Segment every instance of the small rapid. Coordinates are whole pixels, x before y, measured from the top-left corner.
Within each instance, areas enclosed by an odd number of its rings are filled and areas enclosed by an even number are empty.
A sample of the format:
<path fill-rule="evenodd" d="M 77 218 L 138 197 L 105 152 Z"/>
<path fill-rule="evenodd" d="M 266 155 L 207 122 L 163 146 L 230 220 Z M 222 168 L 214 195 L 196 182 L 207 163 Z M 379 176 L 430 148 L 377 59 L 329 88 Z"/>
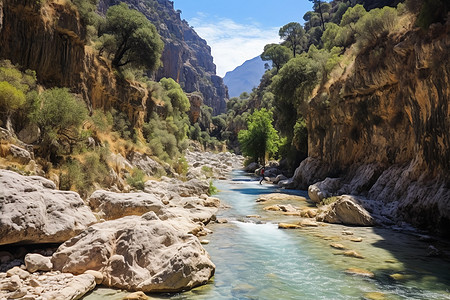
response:
<path fill-rule="evenodd" d="M 257 179 L 239 171 L 234 171 L 231 180 L 223 180 L 214 182 L 219 191 L 216 196 L 231 208 L 220 210 L 218 217 L 228 219 L 228 224 L 212 224 L 208 226 L 214 233 L 204 238 L 210 241 L 205 247 L 216 266 L 216 274 L 209 284 L 184 293 L 165 295 L 152 295 L 152 299 L 342 299 L 450 299 L 450 260 L 439 257 L 426 257 L 428 243 L 419 241 L 416 236 L 381 228 L 346 227 L 335 225 L 328 225 L 305 229 L 291 230 L 280 230 L 276 224 L 282 218 L 288 218 L 275 213 L 262 210 L 264 206 L 255 202 L 259 195 L 271 193 L 286 193 L 306 196 L 306 192 L 282 190 L 270 184 L 259 185 Z M 122 299 L 124 294 L 107 289 L 98 289 L 84 299 L 88 300 L 109 299 Z M 339 242 L 363 255 L 364 259 L 343 256 L 341 252 L 330 247 L 331 242 Z M 350 267 L 373 272 L 373 277 L 353 275 L 346 272 Z M 356 236 L 361 237 L 362 242 L 353 242 L 342 235 L 342 231 L 350 231 Z"/>

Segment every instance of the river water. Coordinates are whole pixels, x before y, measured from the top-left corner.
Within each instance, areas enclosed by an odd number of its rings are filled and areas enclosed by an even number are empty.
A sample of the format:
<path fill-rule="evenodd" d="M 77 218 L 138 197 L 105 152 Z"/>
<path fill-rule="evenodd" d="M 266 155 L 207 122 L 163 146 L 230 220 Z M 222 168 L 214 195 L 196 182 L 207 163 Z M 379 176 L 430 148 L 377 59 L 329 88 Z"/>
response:
<path fill-rule="evenodd" d="M 299 217 L 287 217 L 275 212 L 267 212 L 262 209 L 264 205 L 255 201 L 260 194 L 275 193 L 290 193 L 306 196 L 306 192 L 280 190 L 269 184 L 258 185 L 258 179 L 234 170 L 231 180 L 218 181 L 214 182 L 220 192 L 216 196 L 231 208 L 219 212 L 219 218 L 225 218 L 230 221 L 226 224 L 213 224 L 208 226 L 214 233 L 206 237 L 210 242 L 205 246 L 216 266 L 216 274 L 209 284 L 185 293 L 166 295 L 151 295 L 151 299 L 352 299 L 450 299 L 450 259 L 446 257 L 427 257 L 431 245 L 448 252 L 448 245 L 442 241 L 420 238 L 416 235 L 403 233 L 390 229 L 350 227 L 331 225 L 290 230 L 279 230 L 276 223 L 280 221 L 297 222 Z M 108 289 L 100 288 L 82 299 L 87 300 L 109 299 L 114 300 L 122 299 L 128 293 Z M 330 243 L 338 243 L 363 255 L 364 259 L 344 256 L 342 251 L 330 247 Z M 373 278 L 350 274 L 345 271 L 351 268 L 366 269 L 374 274 Z M 262 218 L 247 218 L 248 215 L 260 215 Z M 359 242 L 350 241 L 356 237 L 363 241 Z"/>

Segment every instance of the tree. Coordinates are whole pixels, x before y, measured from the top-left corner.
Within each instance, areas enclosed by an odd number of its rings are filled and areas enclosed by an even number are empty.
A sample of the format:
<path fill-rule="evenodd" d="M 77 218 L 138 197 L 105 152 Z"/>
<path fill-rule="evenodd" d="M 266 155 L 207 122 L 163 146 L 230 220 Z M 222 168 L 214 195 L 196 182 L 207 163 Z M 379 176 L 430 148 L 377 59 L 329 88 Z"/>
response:
<path fill-rule="evenodd" d="M 82 101 L 77 99 L 65 88 L 55 88 L 44 91 L 39 97 L 42 104 L 40 109 L 34 114 L 34 118 L 41 130 L 43 138 L 44 153 L 51 156 L 59 154 L 55 152 L 60 149 L 55 149 L 54 145 L 58 145 L 62 141 L 68 142 L 71 147 L 80 141 L 80 136 L 79 131 L 83 122 L 87 119 L 87 109 Z M 49 152 L 45 151 L 45 147 L 49 147 Z"/>
<path fill-rule="evenodd" d="M 19 130 L 28 122 L 29 114 L 36 110 L 37 106 L 36 100 L 37 96 L 36 87 L 36 75 L 34 71 L 28 70 L 21 72 L 18 66 L 13 65 L 9 60 L 0 61 L 0 114 L 3 114 L 2 118 L 7 129 L 13 133 L 15 128 Z"/>
<path fill-rule="evenodd" d="M 305 31 L 301 25 L 299 23 L 295 22 L 290 22 L 282 27 L 279 31 L 279 35 L 287 44 L 292 49 L 294 58 L 296 55 L 297 47 L 302 46 L 304 45 L 305 41 Z"/>
<path fill-rule="evenodd" d="M 276 154 L 280 145 L 280 139 L 277 132 L 273 126 L 273 113 L 263 108 L 263 109 L 255 111 L 248 119 L 247 125 L 249 129 L 245 130 L 241 130 L 238 135 L 238 139 L 243 153 L 248 156 L 252 157 L 255 161 L 264 165 L 266 154 L 270 156 Z"/>
<path fill-rule="evenodd" d="M 24 93 L 9 83 L 5 81 L 0 81 L 0 106 L 2 110 L 6 112 L 6 127 L 9 131 L 14 132 L 12 127 L 11 118 L 12 113 L 17 110 L 21 108 L 25 103 L 26 98 Z"/>
<path fill-rule="evenodd" d="M 277 71 L 287 62 L 292 58 L 292 56 L 291 52 L 287 47 L 277 44 L 269 44 L 264 47 L 264 51 L 261 55 L 261 59 L 265 61 L 272 61 L 273 65 L 276 67 Z"/>
<path fill-rule="evenodd" d="M 105 28 L 103 33 L 113 35 L 115 42 L 111 41 L 110 37 L 105 39 L 108 43 L 104 50 L 109 50 L 114 53 L 112 64 L 116 68 L 127 65 L 132 65 L 138 67 L 143 66 L 148 69 L 154 69 L 159 65 L 159 61 L 164 45 L 154 25 L 141 13 L 135 10 L 129 9 L 125 3 L 109 7 L 107 12 Z"/>
<path fill-rule="evenodd" d="M 322 30 L 325 31 L 325 28 L 323 14 L 322 4 L 321 0 L 310 0 L 308 1 L 313 2 L 315 11 L 318 10 L 320 17 Z"/>

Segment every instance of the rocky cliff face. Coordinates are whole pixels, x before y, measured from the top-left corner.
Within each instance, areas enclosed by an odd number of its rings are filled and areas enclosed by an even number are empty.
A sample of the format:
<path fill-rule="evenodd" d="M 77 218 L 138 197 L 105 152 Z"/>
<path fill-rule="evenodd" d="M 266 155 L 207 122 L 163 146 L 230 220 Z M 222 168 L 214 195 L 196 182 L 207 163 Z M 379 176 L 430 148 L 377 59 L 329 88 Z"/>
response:
<path fill-rule="evenodd" d="M 137 84 L 131 83 L 115 75 L 109 64 L 101 58 L 97 56 L 93 50 L 85 46 L 85 30 L 81 23 L 77 11 L 70 5 L 54 1 L 48 1 L 41 5 L 35 1 L 11 0 L 2 0 L 0 7 L 3 14 L 0 14 L 0 58 L 9 60 L 20 65 L 24 68 L 36 70 L 39 83 L 49 87 L 57 86 L 70 88 L 72 92 L 81 94 L 91 108 L 114 108 L 127 113 L 132 123 L 138 126 L 142 124 L 148 114 L 147 103 L 150 99 L 147 90 Z"/>
<path fill-rule="evenodd" d="M 433 25 L 426 33 L 418 30 L 390 36 L 376 46 L 359 54 L 342 78 L 335 82 L 326 93 L 316 97 L 309 103 L 308 120 L 309 144 L 309 158 L 303 162 L 297 170 L 294 181 L 297 186 L 303 188 L 326 177 L 341 177 L 341 184 L 333 189 L 332 194 L 357 194 L 389 204 L 395 203 L 395 217 L 405 220 L 423 228 L 430 229 L 446 235 L 450 235 L 450 91 L 449 32 L 450 24 L 445 25 Z"/>
<path fill-rule="evenodd" d="M 154 76 L 156 80 L 166 77 L 172 78 L 180 84 L 185 92 L 189 93 L 196 92 L 202 93 L 204 100 L 204 104 L 213 108 L 213 114 L 219 114 L 226 111 L 226 99 L 228 99 L 228 93 L 221 77 L 216 75 L 216 67 L 213 62 L 210 48 L 204 40 L 198 36 L 185 20 L 181 20 L 180 13 L 175 11 L 173 5 L 173 1 L 165 0 L 150 0 L 146 1 L 132 0 L 123 1 L 113 0 L 101 0 L 99 6 L 100 12 L 104 14 L 110 6 L 117 4 L 121 2 L 125 2 L 133 8 L 141 12 L 155 25 L 165 44 L 164 51 L 161 58 L 163 64 L 161 68 L 155 72 Z"/>

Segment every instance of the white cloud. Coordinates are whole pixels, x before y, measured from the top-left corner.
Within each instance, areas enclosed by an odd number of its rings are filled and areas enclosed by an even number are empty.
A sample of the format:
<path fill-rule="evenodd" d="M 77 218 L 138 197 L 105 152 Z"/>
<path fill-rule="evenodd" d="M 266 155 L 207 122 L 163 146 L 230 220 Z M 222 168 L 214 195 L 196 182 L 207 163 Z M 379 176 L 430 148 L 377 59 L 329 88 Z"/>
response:
<path fill-rule="evenodd" d="M 207 21 L 204 14 L 199 14 L 198 17 L 192 19 L 188 22 L 202 38 L 206 40 L 212 51 L 212 55 L 217 68 L 217 75 L 224 76 L 226 72 L 231 71 L 238 66 L 247 60 L 255 57 L 261 54 L 266 44 L 279 42 L 278 32 L 279 28 L 263 28 L 260 24 L 254 23 L 244 24 L 240 24 L 230 19 L 219 19 L 215 22 Z"/>

